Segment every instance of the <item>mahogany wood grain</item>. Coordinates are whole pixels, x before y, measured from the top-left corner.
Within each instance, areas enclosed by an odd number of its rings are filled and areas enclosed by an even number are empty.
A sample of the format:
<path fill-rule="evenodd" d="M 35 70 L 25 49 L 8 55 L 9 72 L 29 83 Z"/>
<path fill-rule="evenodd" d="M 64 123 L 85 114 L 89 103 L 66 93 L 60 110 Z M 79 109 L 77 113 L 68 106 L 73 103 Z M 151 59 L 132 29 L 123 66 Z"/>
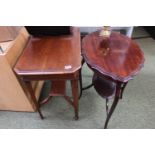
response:
<path fill-rule="evenodd" d="M 45 37 L 39 37 L 39 38 L 31 36 L 27 45 L 17 64 L 16 65 L 15 70 L 18 74 L 19 75 L 39 75 L 44 74 L 42 75 L 58 74 L 73 73 L 81 68 L 81 59 L 80 54 L 82 53 L 78 52 L 81 50 L 80 43 L 80 36 L 79 29 L 77 28 L 73 28 L 72 33 L 72 35 L 60 37 L 55 36 Z"/>
<path fill-rule="evenodd" d="M 75 120 L 78 120 L 79 117 L 78 112 L 78 96 L 79 98 L 78 93 L 78 81 L 76 80 L 71 80 L 72 94 L 74 102 L 73 103 L 75 114 Z"/>
<path fill-rule="evenodd" d="M 115 94 L 116 86 L 117 85 L 113 82 L 111 82 L 111 81 L 104 78 L 100 76 L 98 76 L 95 74 L 94 74 L 92 83 L 93 83 L 95 89 L 98 94 L 102 97 L 108 99 L 112 98 Z"/>
<path fill-rule="evenodd" d="M 81 67 L 81 55 L 80 32 L 78 28 L 73 27 L 72 30 L 72 34 L 68 36 L 53 36 L 35 37 L 31 36 L 25 48 L 14 69 L 17 75 L 23 80 L 24 80 L 34 101 L 34 102 L 39 113 L 41 118 L 43 118 L 43 117 L 39 108 L 38 103 L 37 103 L 31 88 L 29 84 L 31 80 L 32 81 L 46 80 L 57 81 L 53 83 L 54 88 L 49 95 L 45 100 L 41 102 L 43 104 L 49 101 L 49 99 L 53 96 L 57 96 L 61 95 L 70 103 L 74 106 L 75 114 L 75 118 L 78 119 L 78 87 L 79 71 Z M 65 95 L 65 86 L 66 80 L 71 80 L 73 98 L 72 102 L 69 97 Z"/>
<path fill-rule="evenodd" d="M 93 78 L 93 84 L 95 88 L 99 95 L 106 99 L 106 105 L 107 117 L 105 123 L 104 128 L 107 128 L 110 119 L 119 101 L 122 97 L 124 90 L 129 80 L 133 79 L 133 78 L 140 70 L 143 66 L 144 62 L 144 57 L 143 53 L 137 43 L 133 41 L 129 38 L 116 32 L 112 32 L 109 38 L 104 38 L 99 36 L 100 31 L 96 31 L 96 32 L 90 34 L 85 37 L 82 42 L 82 54 L 87 65 L 95 72 L 95 74 Z M 108 109 L 108 99 L 113 96 L 114 94 L 114 100 L 110 109 L 109 111 Z"/>
<path fill-rule="evenodd" d="M 55 80 L 53 81 L 52 79 L 52 83 L 51 87 L 50 92 L 46 98 L 42 101 L 41 100 L 40 105 L 44 105 L 45 104 L 54 96 L 66 96 L 66 81 L 64 80 Z"/>
<path fill-rule="evenodd" d="M 83 54 L 85 60 L 88 64 L 92 68 L 98 71 L 103 74 L 108 76 L 117 81 L 126 82 L 131 79 L 136 75 L 143 66 L 144 62 L 144 57 L 143 53 L 137 43 L 133 41 L 129 38 L 116 32 L 112 32 L 110 37 L 109 40 L 109 49 L 111 50 L 107 51 L 104 47 L 104 44 L 106 47 L 106 43 L 105 45 L 102 37 L 99 37 L 99 31 L 97 31 L 86 36 L 83 40 L 82 51 L 82 56 Z"/>

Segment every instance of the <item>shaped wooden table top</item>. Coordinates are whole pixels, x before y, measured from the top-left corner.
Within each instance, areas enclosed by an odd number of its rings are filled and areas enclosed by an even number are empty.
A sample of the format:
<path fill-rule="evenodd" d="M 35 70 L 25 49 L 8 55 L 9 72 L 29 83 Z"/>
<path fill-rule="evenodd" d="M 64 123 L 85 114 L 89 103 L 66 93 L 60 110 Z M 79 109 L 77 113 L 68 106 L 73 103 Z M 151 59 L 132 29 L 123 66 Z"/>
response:
<path fill-rule="evenodd" d="M 61 36 L 39 37 L 33 37 L 31 36 L 27 44 L 27 45 L 19 59 L 15 67 L 15 70 L 18 75 L 37 75 L 44 74 L 42 75 L 58 74 L 73 73 L 80 69 L 81 65 L 81 53 L 80 40 L 80 36 L 79 29 L 74 27 L 73 29 L 72 27 L 72 34 L 68 36 Z"/>
<path fill-rule="evenodd" d="M 110 37 L 109 40 L 109 51 L 105 51 L 103 42 L 103 38 L 99 36 L 99 31 L 94 32 L 88 35 L 83 39 L 82 50 L 82 54 L 85 60 L 90 67 L 111 78 L 114 80 L 122 82 L 126 82 L 131 79 L 138 73 L 143 66 L 144 62 L 144 57 L 143 53 L 137 43 L 129 38 L 117 32 L 112 32 Z M 102 45 L 102 50 L 101 47 L 101 43 Z"/>
<path fill-rule="evenodd" d="M 54 36 L 34 37 L 30 36 L 29 40 L 23 52 L 14 68 L 15 71 L 20 78 L 24 81 L 27 88 L 35 104 L 41 118 L 43 119 L 44 118 L 40 110 L 40 106 L 36 99 L 34 91 L 32 87 L 31 81 L 47 80 L 51 80 L 53 83 L 52 88 L 51 92 L 47 98 L 46 101 L 48 101 L 52 95 L 56 92 L 56 94 L 54 95 L 60 94 L 70 103 L 74 106 L 75 115 L 75 119 L 78 119 L 78 87 L 79 71 L 81 67 L 81 53 L 80 32 L 78 28 L 73 27 L 71 35 L 61 36 Z M 67 97 L 65 91 L 66 87 L 66 80 L 71 80 L 72 92 L 73 100 L 70 100 L 68 96 Z M 55 88 L 53 88 L 54 85 Z"/>
<path fill-rule="evenodd" d="M 119 99 L 122 99 L 123 93 L 126 86 L 129 80 L 133 79 L 133 78 L 140 70 L 143 66 L 144 62 L 144 57 L 143 53 L 137 43 L 133 41 L 129 38 L 121 34 L 116 32 L 112 32 L 109 38 L 104 38 L 103 40 L 103 37 L 99 36 L 100 32 L 101 31 L 97 31 L 88 35 L 83 39 L 82 52 L 84 59 L 90 68 L 95 72 L 94 75 L 95 79 L 94 77 L 93 83 L 96 90 L 100 96 L 106 98 L 106 105 L 107 117 L 105 123 L 104 128 L 107 128 L 110 119 L 118 103 Z M 112 93 L 114 96 L 114 100 L 112 104 L 110 109 L 108 109 L 108 102 L 109 96 L 110 98 Z M 109 81 L 105 81 L 105 80 L 106 79 L 101 77 L 105 77 L 109 79 Z M 116 87 L 111 87 L 114 86 Z M 108 92 L 111 91 L 110 93 Z"/>

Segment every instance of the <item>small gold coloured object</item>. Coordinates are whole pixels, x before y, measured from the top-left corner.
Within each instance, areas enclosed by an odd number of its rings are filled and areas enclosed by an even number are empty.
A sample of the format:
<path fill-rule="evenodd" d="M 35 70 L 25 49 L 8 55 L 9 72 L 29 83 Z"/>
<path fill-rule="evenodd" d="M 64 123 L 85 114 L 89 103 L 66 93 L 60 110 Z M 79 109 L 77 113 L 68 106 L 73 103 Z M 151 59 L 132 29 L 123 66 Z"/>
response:
<path fill-rule="evenodd" d="M 103 54 L 105 56 L 109 53 L 110 49 L 109 43 L 110 41 L 110 37 L 111 33 L 110 26 L 104 26 L 100 33 L 99 32 L 99 36 L 103 39 L 102 40 L 100 44 L 100 50 Z"/>
<path fill-rule="evenodd" d="M 111 33 L 110 26 L 104 26 L 99 35 L 100 36 L 102 37 L 109 38 Z"/>

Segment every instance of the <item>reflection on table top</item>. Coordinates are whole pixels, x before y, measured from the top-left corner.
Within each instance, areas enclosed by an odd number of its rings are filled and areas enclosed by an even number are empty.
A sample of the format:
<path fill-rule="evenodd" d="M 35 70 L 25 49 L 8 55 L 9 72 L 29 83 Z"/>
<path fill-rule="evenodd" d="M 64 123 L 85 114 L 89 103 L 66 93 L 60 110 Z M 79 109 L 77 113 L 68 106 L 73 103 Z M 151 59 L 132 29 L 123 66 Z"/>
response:
<path fill-rule="evenodd" d="M 84 56 L 85 60 L 87 63 L 91 68 L 96 70 L 105 75 L 109 76 L 114 80 L 125 82 L 133 78 L 139 71 L 143 66 L 144 62 L 144 57 L 143 53 L 137 43 L 132 40 L 129 38 L 121 34 L 116 32 L 112 32 L 108 42 L 109 50 L 110 51 L 105 51 L 104 46 L 103 38 L 99 36 L 99 30 L 88 35 L 83 39 L 82 50 L 82 55 Z M 102 47 L 101 49 L 101 45 L 102 43 Z"/>
<path fill-rule="evenodd" d="M 15 71 L 20 75 L 26 75 L 30 74 L 33 75 L 42 74 L 46 75 L 53 74 L 59 74 L 72 73 L 78 70 L 81 66 L 81 56 L 80 37 L 80 33 L 78 28 L 73 28 L 73 34 L 69 36 L 45 37 L 39 37 L 39 38 L 31 36 L 27 44 L 27 45 L 17 63 L 15 67 Z"/>

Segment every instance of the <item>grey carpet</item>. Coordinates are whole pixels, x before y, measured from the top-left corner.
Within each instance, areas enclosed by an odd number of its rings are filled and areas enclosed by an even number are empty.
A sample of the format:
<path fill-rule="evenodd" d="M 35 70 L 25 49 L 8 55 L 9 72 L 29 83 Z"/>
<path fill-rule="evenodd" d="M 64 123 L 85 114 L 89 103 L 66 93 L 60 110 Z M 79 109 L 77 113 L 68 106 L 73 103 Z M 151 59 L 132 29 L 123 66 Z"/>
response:
<path fill-rule="evenodd" d="M 59 97 L 55 97 L 46 105 L 42 107 L 42 111 L 45 117 L 45 121 L 40 119 L 38 113 L 11 112 L 5 111 L 0 111 L 0 128 L 24 128 L 35 129 L 39 128 L 43 129 L 47 128 L 54 129 L 99 129 L 103 128 L 104 122 L 106 117 L 105 106 L 105 101 L 97 94 L 93 88 L 84 91 L 82 97 L 79 102 L 79 115 L 80 117 L 78 121 L 74 121 L 73 118 L 74 113 L 72 108 L 63 98 Z M 123 98 L 119 103 L 109 123 L 109 129 L 134 129 L 155 128 L 155 41 L 151 38 L 147 38 L 145 39 L 139 39 L 135 40 L 139 44 L 141 48 L 144 52 L 146 61 L 145 60 L 145 65 L 141 72 L 133 80 L 129 82 L 125 90 Z M 83 84 L 87 85 L 91 83 L 92 73 L 86 65 L 84 65 L 83 72 Z M 45 97 L 48 93 L 50 87 L 49 82 L 46 82 L 42 92 L 41 99 Z M 67 91 L 69 95 L 71 93 L 70 86 L 69 82 Z M 143 34 L 143 30 L 139 30 L 138 33 L 141 31 Z"/>

